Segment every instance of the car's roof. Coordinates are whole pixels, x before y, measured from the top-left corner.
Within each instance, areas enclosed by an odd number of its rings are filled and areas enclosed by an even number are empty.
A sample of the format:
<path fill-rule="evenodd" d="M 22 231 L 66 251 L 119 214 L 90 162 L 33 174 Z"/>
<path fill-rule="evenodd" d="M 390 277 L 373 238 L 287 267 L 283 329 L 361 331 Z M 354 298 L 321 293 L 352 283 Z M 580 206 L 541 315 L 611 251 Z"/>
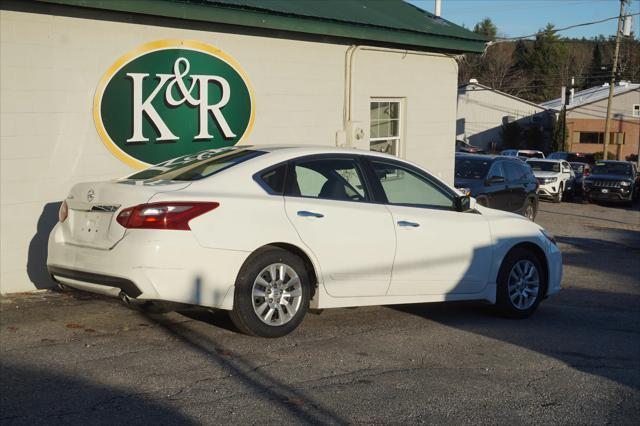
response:
<path fill-rule="evenodd" d="M 532 161 L 545 162 L 554 163 L 558 163 L 566 161 L 567 160 L 562 159 L 558 159 L 540 158 L 530 158 L 526 161 Z"/>
<path fill-rule="evenodd" d="M 484 154 L 462 153 L 456 153 L 456 157 L 462 157 L 470 159 L 478 160 L 493 161 L 498 159 L 510 161 L 514 161 L 521 162 L 517 157 L 493 154 Z"/>
<path fill-rule="evenodd" d="M 517 152 L 530 153 L 542 153 L 542 151 L 536 150 L 531 150 L 521 149 L 516 151 L 519 151 Z"/>

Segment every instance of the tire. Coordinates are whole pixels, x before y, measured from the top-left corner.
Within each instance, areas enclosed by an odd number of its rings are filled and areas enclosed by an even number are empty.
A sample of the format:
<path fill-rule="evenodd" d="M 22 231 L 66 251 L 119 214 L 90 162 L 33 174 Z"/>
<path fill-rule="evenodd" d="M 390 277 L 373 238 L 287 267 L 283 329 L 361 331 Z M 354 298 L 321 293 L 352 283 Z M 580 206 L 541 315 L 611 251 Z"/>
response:
<path fill-rule="evenodd" d="M 498 275 L 496 301 L 496 306 L 500 314 L 509 318 L 525 318 L 530 316 L 536 309 L 544 296 L 547 286 L 545 273 L 541 263 L 537 256 L 529 249 L 518 247 L 510 251 L 503 261 Z M 531 273 L 531 267 L 535 268 L 535 272 Z M 519 281 L 521 277 L 525 277 L 525 281 Z"/>
<path fill-rule="evenodd" d="M 308 309 L 311 287 L 304 261 L 296 255 L 283 249 L 272 246 L 266 246 L 253 254 L 242 267 L 236 281 L 235 288 L 233 309 L 230 313 L 230 317 L 235 326 L 243 333 L 255 336 L 272 338 L 286 335 L 293 331 L 302 321 Z"/>
<path fill-rule="evenodd" d="M 522 212 L 522 215 L 527 218 L 531 221 L 535 221 L 536 213 L 537 215 L 537 211 L 534 200 L 529 199 L 525 207 Z"/>
<path fill-rule="evenodd" d="M 557 193 L 553 198 L 553 202 L 556 203 L 561 203 L 563 198 L 563 185 L 560 185 Z"/>

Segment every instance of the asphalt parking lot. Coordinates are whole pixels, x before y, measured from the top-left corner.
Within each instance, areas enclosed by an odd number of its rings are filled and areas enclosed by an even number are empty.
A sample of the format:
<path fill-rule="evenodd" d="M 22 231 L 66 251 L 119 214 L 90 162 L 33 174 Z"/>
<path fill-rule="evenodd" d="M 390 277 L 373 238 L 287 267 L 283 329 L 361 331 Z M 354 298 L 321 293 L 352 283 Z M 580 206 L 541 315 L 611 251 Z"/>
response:
<path fill-rule="evenodd" d="M 0 299 L 0 424 L 88 423 L 235 424 L 316 423 L 320 424 L 367 423 L 492 423 L 635 424 L 640 416 L 640 208 L 542 202 L 537 221 L 555 234 L 564 254 L 565 272 L 562 293 L 544 302 L 536 314 L 528 320 L 507 320 L 495 316 L 489 307 L 475 303 L 416 305 L 327 310 L 319 314 L 309 314 L 299 329 L 287 337 L 271 340 L 252 338 L 236 332 L 225 314 L 198 310 L 164 314 L 145 314 L 127 307 L 119 301 L 79 293 L 37 293 Z"/>

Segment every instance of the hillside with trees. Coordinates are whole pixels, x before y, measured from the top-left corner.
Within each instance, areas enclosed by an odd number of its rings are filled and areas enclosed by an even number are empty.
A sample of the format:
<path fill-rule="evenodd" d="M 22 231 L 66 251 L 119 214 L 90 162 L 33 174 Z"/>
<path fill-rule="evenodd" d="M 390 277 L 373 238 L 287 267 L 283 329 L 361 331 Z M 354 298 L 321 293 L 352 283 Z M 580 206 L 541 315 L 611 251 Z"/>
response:
<path fill-rule="evenodd" d="M 459 83 L 463 84 L 474 78 L 483 84 L 498 90 L 538 103 L 560 97 L 562 86 L 568 86 L 573 76 L 576 90 L 581 90 L 608 82 L 610 77 L 615 38 L 600 36 L 590 39 L 563 38 L 555 30 L 554 25 L 550 23 L 538 33 L 535 39 L 504 41 L 497 38 L 499 31 L 489 17 L 474 26 L 473 31 L 486 36 L 493 41 L 484 54 L 467 54 L 459 60 Z M 640 82 L 640 41 L 633 36 L 621 39 L 618 80 Z"/>

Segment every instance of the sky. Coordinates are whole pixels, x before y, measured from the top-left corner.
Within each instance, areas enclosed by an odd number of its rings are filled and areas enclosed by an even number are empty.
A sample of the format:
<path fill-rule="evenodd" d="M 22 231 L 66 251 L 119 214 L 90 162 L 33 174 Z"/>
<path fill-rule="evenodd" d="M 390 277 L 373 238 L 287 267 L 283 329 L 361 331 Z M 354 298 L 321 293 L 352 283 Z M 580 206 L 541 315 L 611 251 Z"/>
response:
<path fill-rule="evenodd" d="M 490 17 L 498 29 L 498 35 L 505 37 L 515 37 L 533 34 L 551 22 L 557 27 L 562 27 L 617 16 L 619 12 L 619 0 L 442 0 L 442 17 L 459 25 L 463 24 L 470 28 L 486 17 Z M 564 31 L 559 33 L 566 37 L 581 37 L 590 38 L 601 34 L 607 36 L 616 34 L 617 19 L 606 22 Z M 433 13 L 435 0 L 408 0 L 406 1 Z M 626 10 L 631 13 L 640 13 L 640 0 L 632 0 Z M 633 16 L 633 30 L 636 35 L 640 34 L 639 28 L 640 16 Z"/>

